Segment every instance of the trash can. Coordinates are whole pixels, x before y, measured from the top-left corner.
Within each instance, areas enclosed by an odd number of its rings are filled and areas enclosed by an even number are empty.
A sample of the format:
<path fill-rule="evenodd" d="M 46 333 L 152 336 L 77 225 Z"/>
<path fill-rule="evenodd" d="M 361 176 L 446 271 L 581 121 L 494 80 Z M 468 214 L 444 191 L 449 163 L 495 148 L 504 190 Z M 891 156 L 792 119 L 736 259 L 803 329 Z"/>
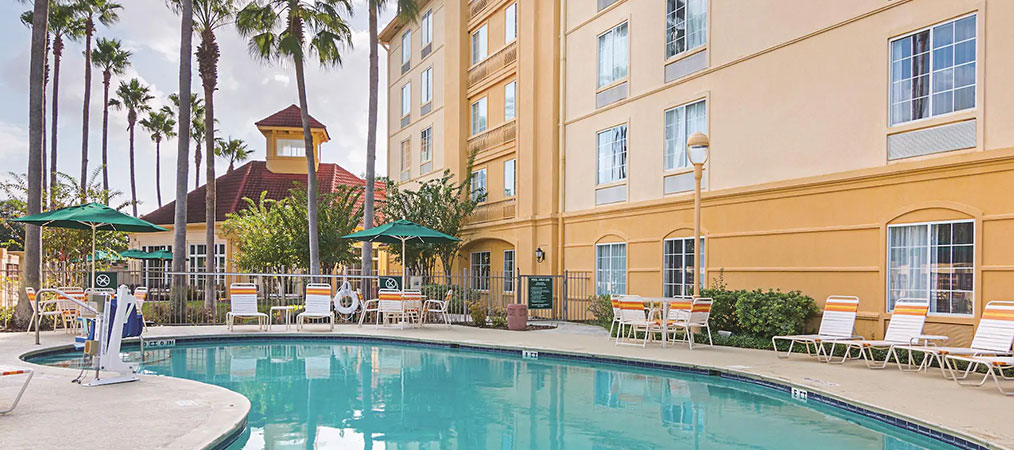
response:
<path fill-rule="evenodd" d="M 527 323 L 527 313 L 528 307 L 524 304 L 511 304 L 507 306 L 507 313 L 508 329 L 510 330 L 521 331 L 526 329 Z"/>

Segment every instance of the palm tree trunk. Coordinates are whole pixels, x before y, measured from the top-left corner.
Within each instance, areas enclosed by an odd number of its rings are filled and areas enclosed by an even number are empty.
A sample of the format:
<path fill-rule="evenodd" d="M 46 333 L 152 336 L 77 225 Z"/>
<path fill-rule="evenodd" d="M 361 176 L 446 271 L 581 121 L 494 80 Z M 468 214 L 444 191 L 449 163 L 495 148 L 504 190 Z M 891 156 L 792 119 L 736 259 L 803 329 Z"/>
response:
<path fill-rule="evenodd" d="M 234 160 L 232 159 L 230 159 L 229 168 L 228 166 L 227 172 L 232 172 L 234 169 Z"/>
<path fill-rule="evenodd" d="M 129 136 L 129 157 L 130 179 L 131 193 L 133 214 L 136 218 L 138 216 L 137 203 L 136 189 L 134 155 L 134 141 L 135 121 L 130 119 L 128 126 Z M 135 115 L 132 111 L 129 115 Z"/>
<path fill-rule="evenodd" d="M 46 41 L 46 50 L 45 55 L 46 61 L 44 65 L 43 96 L 43 122 L 42 126 L 43 132 L 43 139 L 41 145 L 41 165 L 43 173 L 42 176 L 42 208 L 46 209 L 47 205 L 45 193 L 50 191 L 50 200 L 48 204 L 52 205 L 54 197 L 47 184 L 47 151 L 45 135 L 47 124 L 45 119 L 47 98 L 46 91 L 49 81 L 50 68 L 48 60 L 50 45 L 49 37 L 47 34 Z"/>
<path fill-rule="evenodd" d="M 161 195 L 160 182 L 160 143 L 161 139 L 156 141 L 156 159 L 155 163 L 156 177 L 156 184 L 157 202 L 160 209 L 162 205 Z"/>
<path fill-rule="evenodd" d="M 85 71 L 84 75 L 85 81 L 83 103 L 82 136 L 81 185 L 81 197 L 82 203 L 85 199 L 85 193 L 87 182 L 88 154 L 89 121 L 90 99 L 91 75 L 91 46 L 92 36 L 94 32 L 94 23 L 93 18 L 89 17 L 86 24 L 85 35 Z"/>
<path fill-rule="evenodd" d="M 201 150 L 202 146 L 202 141 L 197 139 L 196 143 L 195 156 L 195 189 L 198 189 L 200 185 L 199 178 L 200 180 L 200 167 L 202 158 L 202 154 Z"/>
<path fill-rule="evenodd" d="M 29 143 L 27 213 L 32 214 L 40 213 L 42 204 L 42 145 L 44 138 L 44 86 L 46 54 L 46 43 L 48 35 L 48 14 L 49 0 L 34 0 L 29 87 L 30 91 L 29 114 Z M 41 230 L 39 226 L 25 225 L 25 244 L 24 287 L 40 288 L 41 274 Z M 15 310 L 14 323 L 16 327 L 26 327 L 30 321 L 32 309 L 26 294 L 21 296 Z"/>
<path fill-rule="evenodd" d="M 215 245 L 216 202 L 215 158 L 214 149 L 215 136 L 214 121 L 214 93 L 217 83 L 217 64 L 219 56 L 219 50 L 213 31 L 206 29 L 202 33 L 202 42 L 198 48 L 197 55 L 199 62 L 199 70 L 203 83 L 205 102 L 205 146 L 207 150 L 206 163 L 206 265 L 208 274 L 216 272 Z M 205 307 L 209 309 L 215 308 L 215 287 L 216 278 L 210 276 L 205 284 Z"/>
<path fill-rule="evenodd" d="M 312 134 L 310 130 L 308 108 L 305 85 L 303 59 L 297 55 L 294 59 L 298 94 L 301 112 L 301 119 L 304 137 L 304 142 L 307 165 L 307 188 L 308 216 L 310 275 L 318 275 L 320 271 L 318 239 L 318 207 L 317 202 L 318 182 L 316 174 L 316 165 Z"/>
<path fill-rule="evenodd" d="M 53 80 L 51 106 L 51 111 L 52 117 L 51 121 L 50 158 L 49 183 L 51 187 L 57 185 L 57 142 L 59 87 L 60 72 L 62 53 L 64 47 L 62 38 L 58 36 L 54 39 L 53 48 Z M 50 193 L 50 204 L 55 204 L 55 190 L 51 188 Z"/>
<path fill-rule="evenodd" d="M 102 167 L 103 189 L 107 195 L 109 190 L 108 167 L 108 159 L 107 155 L 108 137 L 109 103 L 109 92 L 111 76 L 111 72 L 107 69 L 103 74 L 103 84 L 104 88 L 103 103 L 102 145 L 101 153 L 102 161 Z M 108 198 L 104 198 L 104 204 L 108 205 Z M 55 164 L 54 171 L 55 173 Z"/>
<path fill-rule="evenodd" d="M 193 0 L 181 0 L 181 36 L 179 78 L 178 145 L 177 153 L 176 190 L 172 270 L 178 273 L 185 271 L 186 257 L 187 181 L 189 159 L 191 104 L 191 76 L 193 17 Z M 172 299 L 173 309 L 178 314 L 184 312 L 186 297 L 184 288 L 186 279 L 184 275 L 175 275 L 173 279 Z"/>
<path fill-rule="evenodd" d="M 369 5 L 369 84 L 368 129 L 365 192 L 363 228 L 368 229 L 374 227 L 375 168 L 377 133 L 379 82 L 378 39 L 378 22 L 376 2 L 370 0 Z M 372 244 L 365 241 L 362 245 L 362 257 L 361 266 L 363 275 L 372 275 Z"/>

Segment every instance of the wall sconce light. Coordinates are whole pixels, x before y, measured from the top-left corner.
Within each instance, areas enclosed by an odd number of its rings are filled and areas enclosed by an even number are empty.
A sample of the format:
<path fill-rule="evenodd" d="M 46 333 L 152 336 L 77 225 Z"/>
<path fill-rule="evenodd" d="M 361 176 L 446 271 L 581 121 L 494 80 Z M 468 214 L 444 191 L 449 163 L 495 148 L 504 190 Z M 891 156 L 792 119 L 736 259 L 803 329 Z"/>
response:
<path fill-rule="evenodd" d="M 535 250 L 535 254 L 537 262 L 540 263 L 544 261 L 546 256 L 545 251 L 543 251 L 540 247 Z"/>

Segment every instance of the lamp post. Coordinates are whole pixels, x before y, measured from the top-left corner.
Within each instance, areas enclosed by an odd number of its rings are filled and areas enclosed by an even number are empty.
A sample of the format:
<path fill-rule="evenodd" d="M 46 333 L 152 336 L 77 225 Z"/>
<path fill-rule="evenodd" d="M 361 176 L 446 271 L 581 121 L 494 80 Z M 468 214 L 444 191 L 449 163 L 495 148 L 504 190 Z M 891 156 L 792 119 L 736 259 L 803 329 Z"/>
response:
<path fill-rule="evenodd" d="M 701 184 L 703 167 L 709 157 L 709 139 L 707 135 L 697 132 L 692 135 L 688 138 L 686 151 L 689 162 L 693 165 L 694 169 L 695 186 L 694 205 L 694 236 L 695 258 L 694 270 L 698 272 L 694 276 L 694 298 L 700 297 L 700 281 L 699 276 L 702 271 L 701 262 L 702 249 L 700 244 L 701 230 L 700 232 L 701 212 Z"/>

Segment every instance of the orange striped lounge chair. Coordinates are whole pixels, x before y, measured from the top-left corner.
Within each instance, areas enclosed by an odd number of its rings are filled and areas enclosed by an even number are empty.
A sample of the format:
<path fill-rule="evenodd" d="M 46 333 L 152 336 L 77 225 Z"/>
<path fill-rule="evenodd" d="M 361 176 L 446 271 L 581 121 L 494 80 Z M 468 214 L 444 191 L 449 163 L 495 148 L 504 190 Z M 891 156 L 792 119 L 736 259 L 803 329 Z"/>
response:
<path fill-rule="evenodd" d="M 692 350 L 693 344 L 692 330 L 695 328 L 706 330 L 709 338 L 709 345 L 713 345 L 709 322 L 710 314 L 712 307 L 714 301 L 710 298 L 695 298 L 692 302 L 689 308 L 689 314 L 686 310 L 682 310 L 670 307 L 670 317 L 675 316 L 671 313 L 676 310 L 680 313 L 675 320 L 669 320 L 667 324 L 673 335 L 673 341 L 675 341 L 676 331 L 682 330 L 684 333 L 684 338 Z"/>
<path fill-rule="evenodd" d="M 846 349 L 845 354 L 839 363 L 843 363 L 850 358 L 862 358 L 868 367 L 874 369 L 881 369 L 886 367 L 892 357 L 894 347 L 900 345 L 913 345 L 923 341 L 934 339 L 946 339 L 946 336 L 927 336 L 922 334 L 929 307 L 929 299 L 903 298 L 896 301 L 887 330 L 882 340 L 861 340 L 833 341 L 830 354 L 834 355 L 835 345 L 844 345 Z M 884 361 L 877 361 L 874 355 L 874 349 L 887 349 L 887 355 Z M 853 350 L 858 350 L 858 356 L 851 356 Z"/>
<path fill-rule="evenodd" d="M 0 415 L 7 414 L 15 409 L 32 378 L 34 374 L 33 370 L 29 368 L 6 368 L 0 367 L 0 378 L 4 377 L 13 376 L 26 375 L 23 383 L 17 395 L 9 406 L 4 409 L 0 409 Z"/>
<path fill-rule="evenodd" d="M 990 376 L 996 379 L 996 370 L 1007 370 L 1011 367 L 1009 363 L 1012 355 L 1011 348 L 1014 343 L 1014 301 L 992 301 L 987 303 L 970 346 L 966 347 L 896 346 L 895 353 L 899 350 L 923 353 L 925 357 L 922 363 L 916 370 L 928 367 L 930 362 L 935 358 L 941 368 L 942 373 L 945 377 L 954 379 L 960 383 L 981 365 L 987 368 L 987 375 L 978 385 L 985 383 Z M 970 363 L 962 376 L 955 376 L 953 363 L 959 361 Z M 899 360 L 899 369 L 903 368 Z"/>
<path fill-rule="evenodd" d="M 226 315 L 227 324 L 229 331 L 233 330 L 236 318 L 256 318 L 258 321 L 258 328 L 266 331 L 269 319 L 268 315 L 258 311 L 257 306 L 257 288 L 255 284 L 251 283 L 232 283 L 230 286 L 230 310 Z"/>
<path fill-rule="evenodd" d="M 619 296 L 621 318 L 616 338 L 616 345 L 640 345 L 645 348 L 647 343 L 653 336 L 655 331 L 661 332 L 662 328 L 657 322 L 650 320 L 646 312 L 644 303 L 639 296 L 625 295 Z M 637 332 L 644 331 L 644 337 L 640 344 L 637 343 Z M 623 342 L 625 340 L 630 342 Z"/>
<path fill-rule="evenodd" d="M 307 319 L 326 319 L 330 325 L 330 330 L 333 331 L 335 319 L 334 314 L 331 309 L 332 300 L 331 291 L 331 285 L 324 283 L 310 283 L 306 285 L 305 296 L 305 307 L 304 311 L 296 316 L 296 331 L 300 330 Z"/>
<path fill-rule="evenodd" d="M 791 355 L 793 347 L 797 343 L 805 345 L 808 356 L 815 356 L 820 360 L 830 360 L 830 355 L 824 357 L 823 342 L 863 339 L 863 337 L 855 334 L 854 327 L 860 298 L 852 296 L 829 296 L 826 301 L 818 334 L 779 336 L 772 337 L 772 344 L 777 356 L 781 358 L 787 358 Z M 790 342 L 788 350 L 784 355 L 779 353 L 776 344 L 780 340 Z M 811 345 L 815 348 L 811 352 Z"/>

